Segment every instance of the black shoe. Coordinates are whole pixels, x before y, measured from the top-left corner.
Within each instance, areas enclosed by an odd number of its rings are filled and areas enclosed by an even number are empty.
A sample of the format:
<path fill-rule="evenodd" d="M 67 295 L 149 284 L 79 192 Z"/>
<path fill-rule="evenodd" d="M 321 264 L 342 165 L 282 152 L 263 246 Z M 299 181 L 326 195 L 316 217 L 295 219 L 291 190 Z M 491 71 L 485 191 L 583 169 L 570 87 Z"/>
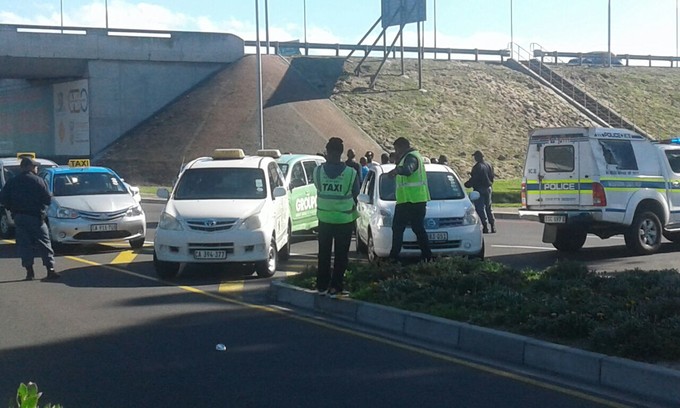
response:
<path fill-rule="evenodd" d="M 483 234 L 488 234 L 489 232 L 488 228 L 486 227 L 488 226 L 484 226 L 483 229 Z"/>
<path fill-rule="evenodd" d="M 49 269 L 48 268 L 47 275 L 44 279 L 45 280 L 55 280 L 60 278 L 62 276 L 60 275 L 53 270 L 55 269 Z"/>
<path fill-rule="evenodd" d="M 34 279 L 34 271 L 32 266 L 28 266 L 30 267 L 26 267 L 26 272 L 27 272 L 26 276 L 24 280 L 26 281 L 30 281 Z"/>
<path fill-rule="evenodd" d="M 34 280 L 34 275 L 27 275 L 24 279 L 24 281 L 30 281 Z"/>
<path fill-rule="evenodd" d="M 492 233 L 496 233 L 497 231 L 494 225 L 491 226 L 491 230 L 490 232 Z"/>

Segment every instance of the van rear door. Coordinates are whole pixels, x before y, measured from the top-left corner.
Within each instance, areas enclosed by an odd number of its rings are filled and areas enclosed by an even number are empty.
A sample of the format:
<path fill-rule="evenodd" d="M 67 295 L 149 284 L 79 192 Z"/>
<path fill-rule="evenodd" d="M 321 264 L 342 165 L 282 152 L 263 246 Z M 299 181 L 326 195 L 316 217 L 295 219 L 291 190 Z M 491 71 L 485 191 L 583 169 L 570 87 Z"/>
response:
<path fill-rule="evenodd" d="M 548 135 L 532 135 L 529 147 L 527 164 L 531 160 L 535 165 L 525 167 L 525 173 L 527 193 L 527 208 L 538 210 L 544 209 L 549 210 L 571 209 L 581 205 L 581 189 L 587 190 L 591 183 L 580 183 L 580 161 L 584 153 L 590 158 L 588 140 L 584 134 L 552 134 Z"/>

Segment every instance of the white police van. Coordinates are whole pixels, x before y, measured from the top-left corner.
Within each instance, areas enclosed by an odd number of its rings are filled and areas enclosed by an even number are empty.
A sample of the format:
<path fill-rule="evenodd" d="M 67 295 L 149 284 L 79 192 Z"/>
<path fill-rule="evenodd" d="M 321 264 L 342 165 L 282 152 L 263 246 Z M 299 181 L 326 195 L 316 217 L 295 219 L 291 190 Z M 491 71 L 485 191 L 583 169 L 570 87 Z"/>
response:
<path fill-rule="evenodd" d="M 171 193 L 164 189 L 159 189 L 158 195 L 168 200 L 161 214 L 154 241 L 154 265 L 158 275 L 163 278 L 171 278 L 177 275 L 181 264 L 220 264 L 224 263 L 253 264 L 259 277 L 269 277 L 275 274 L 279 258 L 286 261 L 290 254 L 290 219 L 287 194 L 282 173 L 272 157 L 246 156 L 242 149 L 217 149 L 211 157 L 201 157 L 190 162 L 183 167 Z"/>
<path fill-rule="evenodd" d="M 628 248 L 638 254 L 650 254 L 659 250 L 662 236 L 672 241 L 680 240 L 680 145 L 653 141 L 627 129 L 594 128 L 557 128 L 537 129 L 530 132 L 522 186 L 522 209 L 518 212 L 521 218 L 539 221 L 544 224 L 543 242 L 551 243 L 560 251 L 575 251 L 583 247 L 588 232 L 603 239 L 623 233 Z"/>

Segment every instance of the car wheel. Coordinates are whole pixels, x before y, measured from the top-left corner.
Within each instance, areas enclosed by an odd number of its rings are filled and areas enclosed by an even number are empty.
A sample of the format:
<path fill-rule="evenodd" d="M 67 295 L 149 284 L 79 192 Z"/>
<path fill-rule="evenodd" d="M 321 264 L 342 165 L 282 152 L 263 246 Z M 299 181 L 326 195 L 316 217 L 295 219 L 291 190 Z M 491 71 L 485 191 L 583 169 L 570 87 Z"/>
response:
<path fill-rule="evenodd" d="M 142 248 L 145 242 L 145 237 L 139 237 L 141 238 L 131 239 L 129 242 L 130 245 L 132 249 L 137 249 Z"/>
<path fill-rule="evenodd" d="M 265 261 L 259 261 L 255 263 L 255 269 L 258 276 L 262 278 L 267 278 L 272 277 L 275 273 L 277 268 L 278 256 L 275 239 L 272 237 L 268 254 L 268 259 Z"/>
<path fill-rule="evenodd" d="M 287 241 L 285 245 L 280 250 L 278 255 L 280 260 L 286 261 L 289 260 L 291 251 L 292 231 L 292 226 L 290 222 L 288 224 Z"/>
<path fill-rule="evenodd" d="M 157 259 L 155 251 L 153 257 L 153 264 L 157 274 L 160 278 L 165 279 L 172 279 L 177 277 L 178 275 L 180 264 L 176 262 L 171 262 L 161 261 Z"/>
<path fill-rule="evenodd" d="M 637 254 L 643 255 L 652 254 L 658 251 L 661 245 L 662 229 L 659 219 L 656 214 L 650 211 L 636 213 L 632 224 L 624 234 L 626 246 Z"/>
<path fill-rule="evenodd" d="M 0 237 L 5 238 L 11 238 L 14 233 L 14 228 L 10 225 L 9 216 L 6 210 L 2 209 L 4 210 L 0 210 Z"/>
<path fill-rule="evenodd" d="M 585 242 L 587 235 L 587 231 L 576 228 L 563 228 L 557 230 L 556 238 L 552 245 L 558 250 L 565 252 L 575 252 L 582 248 Z"/>
<path fill-rule="evenodd" d="M 367 254 L 369 262 L 374 263 L 379 261 L 380 257 L 376 254 L 374 240 L 371 233 L 369 231 L 368 237 L 367 250 Z"/>
<path fill-rule="evenodd" d="M 476 254 L 472 256 L 470 256 L 470 258 L 475 259 L 484 260 L 485 254 L 485 244 L 486 243 L 482 242 L 482 246 L 479 252 Z"/>

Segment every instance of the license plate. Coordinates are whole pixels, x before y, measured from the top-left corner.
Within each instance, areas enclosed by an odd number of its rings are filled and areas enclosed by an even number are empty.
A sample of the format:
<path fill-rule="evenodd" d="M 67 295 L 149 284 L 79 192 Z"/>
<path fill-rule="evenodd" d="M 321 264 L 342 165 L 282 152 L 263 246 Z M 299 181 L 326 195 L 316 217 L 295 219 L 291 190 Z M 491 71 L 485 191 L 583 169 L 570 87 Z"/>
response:
<path fill-rule="evenodd" d="M 116 231 L 117 229 L 117 225 L 115 224 L 94 224 L 92 225 L 91 226 L 91 231 L 93 232 L 97 232 Z"/>
<path fill-rule="evenodd" d="M 195 259 L 227 259 L 227 254 L 226 250 L 194 250 L 193 255 Z"/>
<path fill-rule="evenodd" d="M 446 232 L 428 232 L 428 239 L 431 241 L 447 241 L 448 239 L 448 233 Z"/>
<path fill-rule="evenodd" d="M 562 224 L 566 223 L 566 219 L 567 219 L 566 215 L 545 215 L 544 218 L 544 223 L 551 224 Z"/>

